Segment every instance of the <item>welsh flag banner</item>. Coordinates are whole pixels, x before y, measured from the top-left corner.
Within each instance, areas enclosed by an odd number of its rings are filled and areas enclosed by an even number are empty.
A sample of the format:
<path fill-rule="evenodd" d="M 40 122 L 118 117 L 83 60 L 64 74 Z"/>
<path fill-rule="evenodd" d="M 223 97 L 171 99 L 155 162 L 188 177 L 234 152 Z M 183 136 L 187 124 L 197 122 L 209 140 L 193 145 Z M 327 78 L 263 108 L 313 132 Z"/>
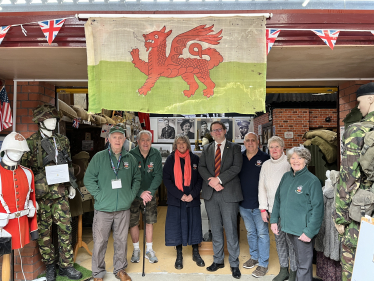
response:
<path fill-rule="evenodd" d="M 103 109 L 134 111 L 165 114 L 199 114 L 208 112 L 227 113 L 231 112 L 251 114 L 265 110 L 266 80 L 266 30 L 264 17 L 254 17 L 237 16 L 233 17 L 159 18 L 90 18 L 85 25 L 88 66 L 89 112 L 96 113 Z"/>

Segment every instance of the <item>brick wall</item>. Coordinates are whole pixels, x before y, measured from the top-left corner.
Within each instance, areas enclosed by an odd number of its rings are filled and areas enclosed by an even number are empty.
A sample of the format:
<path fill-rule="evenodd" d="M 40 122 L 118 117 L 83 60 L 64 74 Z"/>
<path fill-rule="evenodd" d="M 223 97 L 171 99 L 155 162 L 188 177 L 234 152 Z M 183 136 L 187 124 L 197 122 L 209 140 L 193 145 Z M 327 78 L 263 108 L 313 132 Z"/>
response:
<path fill-rule="evenodd" d="M 33 115 L 32 112 L 38 105 L 45 103 L 55 104 L 55 86 L 44 82 L 17 82 L 17 101 L 16 124 L 16 131 L 22 134 L 26 139 L 38 130 L 38 124 L 33 123 L 32 120 Z M 32 241 L 24 247 L 21 251 L 22 260 L 24 273 L 27 280 L 31 280 L 36 279 L 38 275 L 45 271 L 45 266 L 41 260 L 41 256 L 36 241 Z M 21 269 L 21 261 L 17 250 L 15 250 L 14 269 L 14 281 L 22 281 L 24 280 Z M 14 85 L 13 80 L 6 80 L 6 91 L 7 91 L 13 113 L 13 93 Z M 6 135 L 12 131 L 14 127 L 11 127 L 0 132 L 1 135 Z M 2 263 L 2 259 L 0 257 L 0 267 Z"/>
<path fill-rule="evenodd" d="M 26 139 L 38 130 L 38 124 L 32 123 L 32 111 L 39 105 L 45 103 L 55 104 L 55 86 L 47 83 L 41 82 L 17 82 L 17 101 L 16 124 L 16 131 L 22 134 Z M 13 80 L 6 80 L 6 89 L 10 102 L 12 110 L 13 112 L 13 93 L 14 85 Z M 14 129 L 11 127 L 6 130 L 0 132 L 5 135 L 11 132 Z"/>
<path fill-rule="evenodd" d="M 275 126 L 275 132 L 277 136 L 283 138 L 285 142 L 285 149 L 288 149 L 303 143 L 302 137 L 305 132 L 309 130 L 309 126 L 310 122 L 309 123 L 310 114 L 309 109 L 273 109 L 273 126 Z M 283 134 L 286 132 L 293 132 L 293 139 L 285 139 Z"/>
<path fill-rule="evenodd" d="M 309 116 L 310 114 L 309 121 L 310 121 L 309 126 L 311 128 L 321 128 L 319 127 L 328 128 L 336 128 L 337 126 L 337 110 L 335 109 L 309 109 Z M 330 116 L 331 120 L 332 121 L 326 123 L 325 118 Z"/>
<path fill-rule="evenodd" d="M 288 149 L 303 143 L 304 141 L 302 138 L 303 134 L 311 129 L 320 128 L 330 128 L 337 127 L 337 109 L 273 109 L 273 126 L 275 126 L 275 134 L 285 140 L 285 148 Z M 255 132 L 258 133 L 258 125 L 260 125 L 268 123 L 268 113 L 254 119 Z M 293 139 L 284 139 L 284 132 L 293 132 Z M 329 117 L 331 118 L 331 122 L 326 122 L 324 118 Z"/>

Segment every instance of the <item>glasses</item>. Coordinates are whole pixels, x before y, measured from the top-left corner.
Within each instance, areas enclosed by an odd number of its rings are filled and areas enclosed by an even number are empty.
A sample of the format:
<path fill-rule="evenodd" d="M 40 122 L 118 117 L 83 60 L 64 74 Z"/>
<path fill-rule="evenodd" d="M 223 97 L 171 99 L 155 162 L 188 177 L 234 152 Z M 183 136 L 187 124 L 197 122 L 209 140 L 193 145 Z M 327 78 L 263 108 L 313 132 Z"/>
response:
<path fill-rule="evenodd" d="M 221 128 L 219 129 L 215 129 L 211 131 L 214 133 L 218 133 L 219 131 L 219 133 L 223 131 L 223 129 Z"/>

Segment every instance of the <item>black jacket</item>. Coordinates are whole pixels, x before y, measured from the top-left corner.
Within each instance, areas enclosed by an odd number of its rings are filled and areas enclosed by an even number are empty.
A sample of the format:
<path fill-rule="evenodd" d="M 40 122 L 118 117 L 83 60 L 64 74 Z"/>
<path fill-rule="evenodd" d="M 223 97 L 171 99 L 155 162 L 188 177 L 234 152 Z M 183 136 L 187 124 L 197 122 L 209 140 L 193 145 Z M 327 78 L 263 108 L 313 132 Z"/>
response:
<path fill-rule="evenodd" d="M 170 205 L 179 207 L 181 203 L 181 199 L 184 194 L 188 195 L 191 194 L 194 199 L 191 202 L 187 203 L 187 207 L 198 206 L 200 205 L 200 193 L 202 185 L 202 179 L 198 171 L 199 157 L 190 152 L 191 162 L 191 182 L 189 187 L 184 187 L 184 193 L 175 186 L 174 170 L 175 156 L 175 152 L 172 152 L 168 157 L 164 165 L 163 172 L 163 180 L 168 192 L 168 197 L 167 204 Z M 184 160 L 181 159 L 181 167 L 183 172 Z"/>

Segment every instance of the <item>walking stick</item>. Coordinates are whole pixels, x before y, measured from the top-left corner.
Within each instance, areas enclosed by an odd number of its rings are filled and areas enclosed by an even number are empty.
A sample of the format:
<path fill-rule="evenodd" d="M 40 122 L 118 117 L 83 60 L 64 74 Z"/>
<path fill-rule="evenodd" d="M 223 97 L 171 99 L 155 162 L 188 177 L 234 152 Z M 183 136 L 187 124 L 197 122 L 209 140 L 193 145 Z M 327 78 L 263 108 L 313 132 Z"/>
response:
<path fill-rule="evenodd" d="M 146 205 L 144 206 L 143 219 L 144 223 L 143 236 L 143 266 L 142 275 L 144 278 L 145 274 L 145 252 L 146 236 L 146 222 L 145 215 L 146 209 Z"/>

